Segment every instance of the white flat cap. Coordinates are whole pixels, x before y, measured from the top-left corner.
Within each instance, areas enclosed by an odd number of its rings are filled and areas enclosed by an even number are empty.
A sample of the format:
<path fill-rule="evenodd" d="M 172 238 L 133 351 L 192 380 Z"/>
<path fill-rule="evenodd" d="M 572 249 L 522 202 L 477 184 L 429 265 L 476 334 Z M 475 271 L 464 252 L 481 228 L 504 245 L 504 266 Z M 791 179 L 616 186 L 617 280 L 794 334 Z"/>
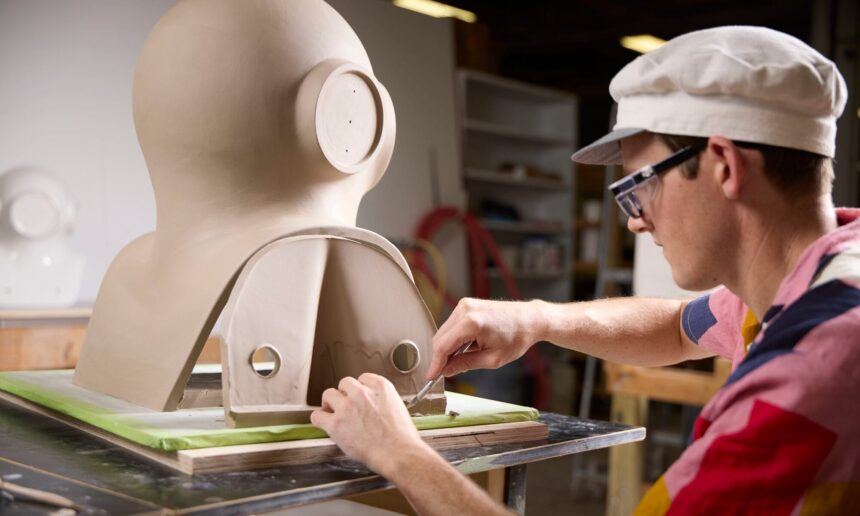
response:
<path fill-rule="evenodd" d="M 733 140 L 766 144 L 803 150 L 833 158 L 835 151 L 836 121 L 845 107 L 847 94 L 845 81 L 833 62 L 797 38 L 764 27 L 728 26 L 693 32 L 674 38 L 661 47 L 638 57 L 622 69 L 611 81 L 610 94 L 618 104 L 617 121 L 612 132 L 572 155 L 573 161 L 589 164 L 613 164 L 621 162 L 620 140 L 643 131 L 676 135 L 707 137 L 717 134 Z"/>

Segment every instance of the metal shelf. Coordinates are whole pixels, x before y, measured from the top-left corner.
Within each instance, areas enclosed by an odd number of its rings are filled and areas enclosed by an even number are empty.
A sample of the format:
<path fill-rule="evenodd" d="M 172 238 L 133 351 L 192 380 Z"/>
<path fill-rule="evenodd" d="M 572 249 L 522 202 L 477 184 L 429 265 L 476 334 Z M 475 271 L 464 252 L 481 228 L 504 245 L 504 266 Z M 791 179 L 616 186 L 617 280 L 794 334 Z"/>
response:
<path fill-rule="evenodd" d="M 509 173 L 473 168 L 468 168 L 464 171 L 466 180 L 484 183 L 546 190 L 553 191 L 565 191 L 565 194 L 570 188 L 570 184 L 564 181 L 555 181 L 547 179 L 521 178 L 516 177 Z"/>
<path fill-rule="evenodd" d="M 512 277 L 516 280 L 554 280 L 563 279 L 566 275 L 566 273 L 562 271 L 511 271 Z M 487 269 L 487 277 L 494 279 L 501 279 L 502 275 L 500 269 Z"/>
<path fill-rule="evenodd" d="M 527 222 L 523 221 L 515 222 L 482 219 L 481 222 L 489 231 L 519 233 L 549 235 L 561 235 L 570 231 L 563 223 L 557 222 L 537 222 L 531 221 Z"/>
<path fill-rule="evenodd" d="M 466 119 L 464 123 L 465 128 L 470 131 L 511 140 L 517 140 L 533 144 L 552 146 L 572 147 L 570 137 L 561 137 L 553 135 L 545 135 L 528 132 L 515 128 L 504 125 L 470 119 Z"/>

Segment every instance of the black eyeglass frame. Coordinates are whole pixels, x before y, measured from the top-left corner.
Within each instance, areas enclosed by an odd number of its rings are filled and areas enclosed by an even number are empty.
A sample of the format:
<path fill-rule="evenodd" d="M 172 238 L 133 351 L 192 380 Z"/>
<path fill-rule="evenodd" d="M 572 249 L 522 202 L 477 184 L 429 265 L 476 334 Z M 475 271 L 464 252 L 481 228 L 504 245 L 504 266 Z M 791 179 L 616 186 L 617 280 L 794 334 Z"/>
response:
<path fill-rule="evenodd" d="M 657 179 L 660 174 L 682 164 L 697 155 L 705 146 L 695 145 L 682 148 L 658 163 L 644 167 L 626 176 L 611 184 L 609 188 L 621 210 L 629 217 L 638 218 L 642 217 L 642 207 L 634 192 L 646 184 Z"/>

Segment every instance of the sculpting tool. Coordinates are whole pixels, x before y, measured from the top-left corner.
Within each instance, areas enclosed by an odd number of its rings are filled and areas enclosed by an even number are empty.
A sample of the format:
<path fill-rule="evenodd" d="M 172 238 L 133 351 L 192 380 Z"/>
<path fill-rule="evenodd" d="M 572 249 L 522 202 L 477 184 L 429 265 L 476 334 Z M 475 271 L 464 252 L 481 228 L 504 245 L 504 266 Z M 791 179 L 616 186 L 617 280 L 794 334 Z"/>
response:
<path fill-rule="evenodd" d="M 443 373 L 441 373 L 434 378 L 430 380 L 421 388 L 413 399 L 406 404 L 407 409 L 411 408 L 424 398 L 424 397 L 443 377 Z M 475 341 L 471 341 L 464 344 L 448 358 L 452 358 L 462 354 L 468 350 L 471 345 L 475 343 Z"/>
<path fill-rule="evenodd" d="M 0 477 L 0 497 L 7 502 L 14 502 L 17 500 L 24 502 L 33 502 L 39 504 L 46 505 L 63 509 L 71 509 L 76 512 L 85 512 L 84 508 L 67 498 L 54 493 L 37 489 L 21 486 L 4 480 Z"/>

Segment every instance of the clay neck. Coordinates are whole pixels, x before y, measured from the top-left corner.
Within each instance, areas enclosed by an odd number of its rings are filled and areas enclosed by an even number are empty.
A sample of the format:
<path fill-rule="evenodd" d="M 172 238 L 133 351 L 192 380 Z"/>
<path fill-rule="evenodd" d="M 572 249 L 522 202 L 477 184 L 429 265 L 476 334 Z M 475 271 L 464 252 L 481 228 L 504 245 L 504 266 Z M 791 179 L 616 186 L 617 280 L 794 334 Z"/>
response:
<path fill-rule="evenodd" d="M 737 273 L 725 285 L 742 299 L 760 322 L 772 304 L 783 281 L 795 269 L 802 254 L 817 240 L 837 227 L 834 209 L 829 197 L 809 202 L 807 206 L 791 205 L 779 210 L 770 210 L 747 216 L 741 231 L 739 261 L 736 268 Z"/>
<path fill-rule="evenodd" d="M 218 181 L 219 175 L 210 175 L 214 180 L 204 186 L 199 178 L 192 184 L 188 181 L 175 181 L 156 198 L 157 212 L 157 233 L 166 236 L 190 239 L 205 238 L 234 231 L 246 231 L 262 226 L 278 226 L 289 227 L 289 231 L 306 227 L 328 225 L 355 227 L 358 208 L 364 190 L 348 177 L 344 180 L 310 185 L 306 184 L 288 184 L 283 180 L 278 181 L 252 174 L 238 175 L 233 174 L 232 181 Z M 256 182 L 246 178 L 260 178 Z"/>

